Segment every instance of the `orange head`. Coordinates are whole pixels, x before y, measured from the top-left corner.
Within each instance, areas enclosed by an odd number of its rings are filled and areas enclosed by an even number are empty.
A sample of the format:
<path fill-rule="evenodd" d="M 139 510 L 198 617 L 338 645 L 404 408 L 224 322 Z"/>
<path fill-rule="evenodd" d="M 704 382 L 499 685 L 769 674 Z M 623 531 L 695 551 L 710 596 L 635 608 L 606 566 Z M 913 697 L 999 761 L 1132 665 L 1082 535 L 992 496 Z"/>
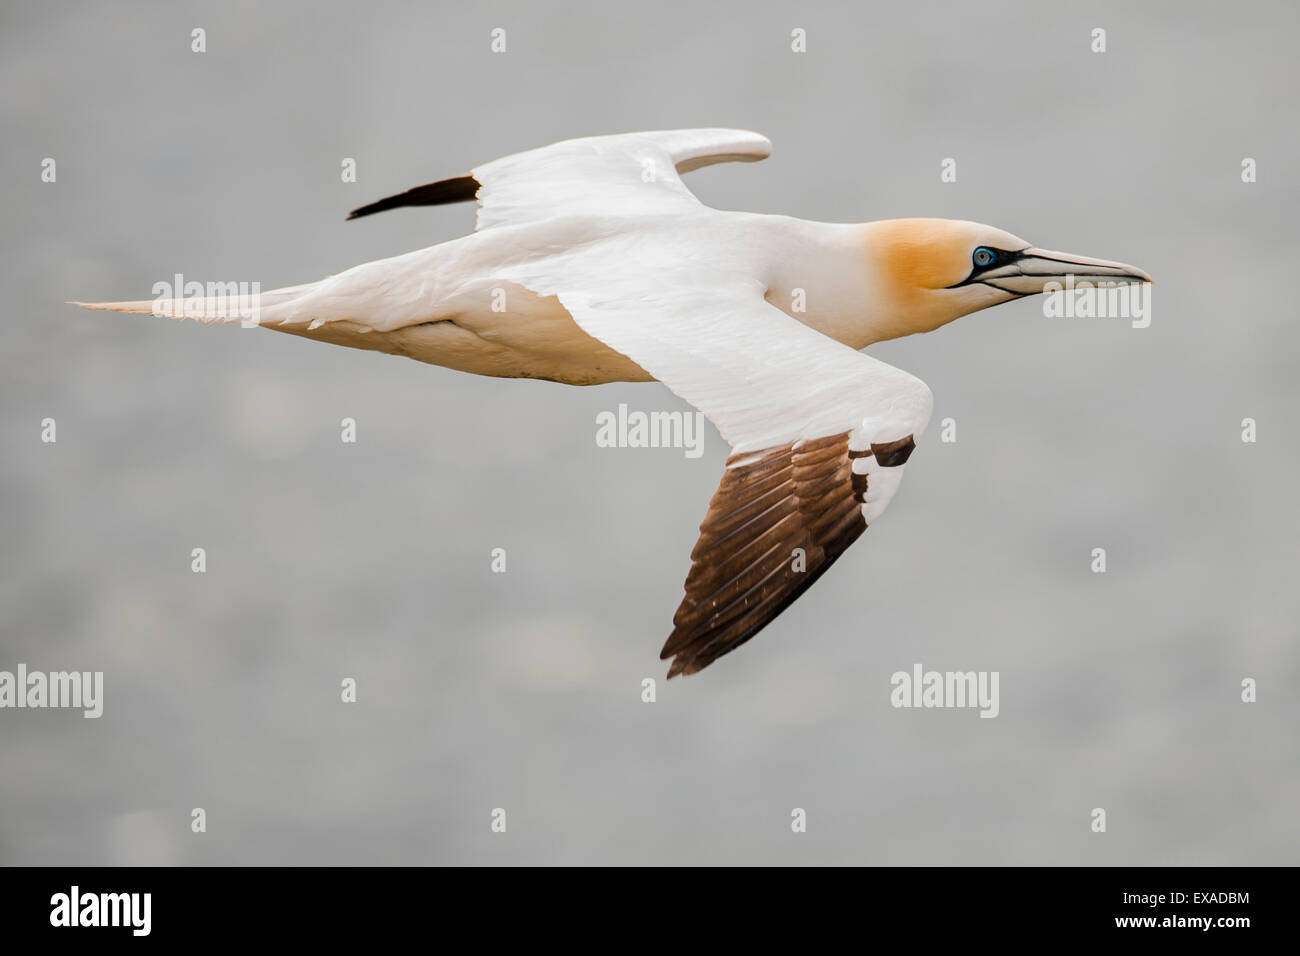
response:
<path fill-rule="evenodd" d="M 898 219 L 867 223 L 863 227 L 872 275 L 877 278 L 877 300 L 873 324 L 878 324 L 877 340 L 928 331 L 977 310 L 1043 291 L 1050 282 L 1065 284 L 1068 276 L 1096 283 L 1136 283 L 1153 281 L 1141 269 L 1120 263 L 1039 249 L 1003 230 L 969 221 L 940 219 Z"/>

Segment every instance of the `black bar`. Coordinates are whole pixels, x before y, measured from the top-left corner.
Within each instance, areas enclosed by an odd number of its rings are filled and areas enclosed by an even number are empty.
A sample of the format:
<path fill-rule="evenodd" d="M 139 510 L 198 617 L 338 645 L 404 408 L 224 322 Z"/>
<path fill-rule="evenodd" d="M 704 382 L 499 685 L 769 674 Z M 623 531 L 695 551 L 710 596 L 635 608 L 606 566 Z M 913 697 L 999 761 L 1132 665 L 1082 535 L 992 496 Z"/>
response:
<path fill-rule="evenodd" d="M 823 872 L 703 869 L 595 874 L 579 869 L 542 873 L 523 870 L 384 868 L 0 868 L 0 911 L 6 942 L 87 943 L 133 940 L 236 942 L 291 936 L 296 942 L 401 941 L 415 927 L 478 927 L 483 941 L 497 932 L 504 913 L 512 923 L 528 915 L 538 936 L 593 933 L 599 924 L 627 932 L 627 941 L 701 921 L 744 934 L 773 932 L 779 924 L 794 930 L 849 928 L 865 940 L 880 928 L 908 929 L 920 946 L 938 939 L 1026 941 L 1048 939 L 1131 939 L 1139 945 L 1212 940 L 1216 946 L 1233 945 L 1257 930 L 1280 932 L 1287 926 L 1279 913 L 1295 878 L 1288 869 L 1208 868 L 827 869 Z M 74 885 L 80 905 L 78 920 L 119 913 L 118 926 L 54 926 L 52 922 L 69 922 Z M 148 935 L 142 934 L 145 898 L 101 897 L 108 894 L 148 894 Z"/>

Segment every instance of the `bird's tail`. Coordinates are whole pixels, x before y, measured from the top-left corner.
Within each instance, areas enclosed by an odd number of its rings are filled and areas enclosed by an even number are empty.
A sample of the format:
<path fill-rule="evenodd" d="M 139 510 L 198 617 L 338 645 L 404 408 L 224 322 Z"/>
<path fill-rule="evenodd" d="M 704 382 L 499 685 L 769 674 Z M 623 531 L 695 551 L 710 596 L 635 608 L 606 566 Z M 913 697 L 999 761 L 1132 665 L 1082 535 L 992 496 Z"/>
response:
<path fill-rule="evenodd" d="M 182 294 L 179 298 L 168 294 L 151 300 L 104 302 L 87 302 L 75 301 L 68 303 L 89 309 L 153 315 L 175 319 L 193 319 L 207 324 L 224 323 L 290 325 L 311 323 L 311 317 L 298 315 L 292 306 L 319 283 L 311 283 L 263 292 L 259 286 L 245 283 L 210 283 L 198 294 L 191 296 Z"/>

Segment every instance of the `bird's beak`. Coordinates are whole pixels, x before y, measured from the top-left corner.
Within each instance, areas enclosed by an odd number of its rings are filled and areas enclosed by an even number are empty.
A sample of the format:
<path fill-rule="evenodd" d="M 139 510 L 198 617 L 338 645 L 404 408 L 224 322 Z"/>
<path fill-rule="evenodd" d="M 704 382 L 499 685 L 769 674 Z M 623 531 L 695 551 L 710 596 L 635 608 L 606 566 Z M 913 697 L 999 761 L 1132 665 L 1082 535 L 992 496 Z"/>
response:
<path fill-rule="evenodd" d="M 1021 251 L 1014 261 L 976 277 L 980 281 L 1018 295 L 1027 295 L 1042 292 L 1049 283 L 1066 286 L 1072 276 L 1075 286 L 1085 282 L 1097 285 L 1118 285 L 1154 282 L 1144 270 L 1131 265 L 1112 261 L 1029 247 Z"/>

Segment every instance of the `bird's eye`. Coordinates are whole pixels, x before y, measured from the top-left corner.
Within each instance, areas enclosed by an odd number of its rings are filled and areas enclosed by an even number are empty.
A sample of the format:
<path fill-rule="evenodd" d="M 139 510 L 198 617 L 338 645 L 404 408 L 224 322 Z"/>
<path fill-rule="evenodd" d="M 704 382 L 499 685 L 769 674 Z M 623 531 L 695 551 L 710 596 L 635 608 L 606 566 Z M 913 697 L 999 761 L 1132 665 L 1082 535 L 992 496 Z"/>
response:
<path fill-rule="evenodd" d="M 993 263 L 996 258 L 996 253 L 992 250 L 986 247 L 979 247 L 974 251 L 973 258 L 973 262 L 978 267 L 986 267 Z"/>

